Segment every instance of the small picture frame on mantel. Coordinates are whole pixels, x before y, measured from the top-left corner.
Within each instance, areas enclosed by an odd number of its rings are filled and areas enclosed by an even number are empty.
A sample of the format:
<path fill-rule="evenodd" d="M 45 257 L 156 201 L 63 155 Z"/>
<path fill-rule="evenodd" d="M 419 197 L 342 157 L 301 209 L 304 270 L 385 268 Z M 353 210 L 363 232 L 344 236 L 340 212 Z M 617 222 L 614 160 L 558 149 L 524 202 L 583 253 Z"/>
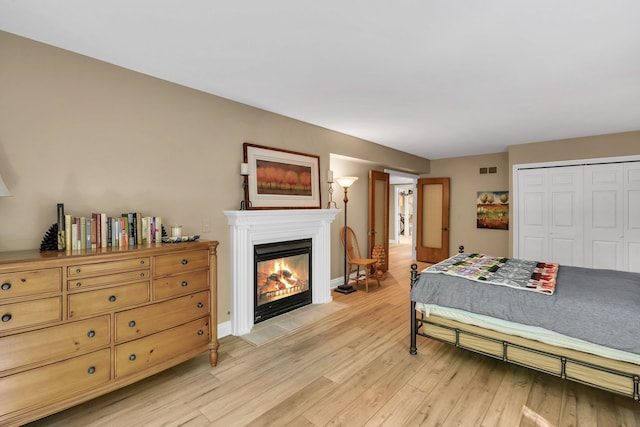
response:
<path fill-rule="evenodd" d="M 244 162 L 248 164 L 248 173 L 245 177 L 247 188 L 245 204 L 248 209 L 317 209 L 321 208 L 320 183 L 319 156 L 247 143 L 244 143 Z"/>

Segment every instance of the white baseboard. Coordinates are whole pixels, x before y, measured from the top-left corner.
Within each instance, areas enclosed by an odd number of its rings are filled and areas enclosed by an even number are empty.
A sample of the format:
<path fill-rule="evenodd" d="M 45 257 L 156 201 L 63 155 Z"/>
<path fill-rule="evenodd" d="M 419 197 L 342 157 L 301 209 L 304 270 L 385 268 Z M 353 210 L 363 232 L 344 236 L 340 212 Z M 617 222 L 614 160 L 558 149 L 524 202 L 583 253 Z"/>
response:
<path fill-rule="evenodd" d="M 231 323 L 232 322 L 228 321 L 217 325 L 218 335 L 218 339 L 231 335 Z"/>

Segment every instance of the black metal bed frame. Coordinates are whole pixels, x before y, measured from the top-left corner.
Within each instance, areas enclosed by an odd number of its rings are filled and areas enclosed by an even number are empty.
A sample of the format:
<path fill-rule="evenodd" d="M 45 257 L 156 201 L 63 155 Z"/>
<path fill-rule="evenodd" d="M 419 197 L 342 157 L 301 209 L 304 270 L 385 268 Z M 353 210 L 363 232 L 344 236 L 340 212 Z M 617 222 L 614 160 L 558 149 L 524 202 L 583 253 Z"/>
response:
<path fill-rule="evenodd" d="M 625 372 L 558 354 L 552 353 L 502 340 L 434 322 L 425 319 L 424 313 L 420 313 L 419 318 L 416 309 L 416 302 L 411 299 L 411 331 L 410 354 L 417 355 L 417 347 L 416 343 L 418 335 L 445 343 L 450 345 L 497 359 L 505 362 L 524 367 L 597 388 L 632 398 L 640 403 L 640 375 L 629 372 Z M 591 369 L 630 379 L 633 383 L 633 393 L 626 393 L 567 375 L 566 368 L 568 362 Z M 559 360 L 561 369 L 559 374 L 555 372 L 532 365 L 525 364 L 509 358 L 508 352 L 509 348 L 513 348 Z M 502 345 L 503 350 L 501 357 L 478 349 L 462 345 L 459 340 L 462 335 L 466 335 Z M 449 330 L 455 333 L 455 342 L 451 342 L 429 334 L 421 330 L 425 324 Z M 417 270 L 417 264 L 412 264 L 410 284 L 412 289 L 420 276 Z"/>

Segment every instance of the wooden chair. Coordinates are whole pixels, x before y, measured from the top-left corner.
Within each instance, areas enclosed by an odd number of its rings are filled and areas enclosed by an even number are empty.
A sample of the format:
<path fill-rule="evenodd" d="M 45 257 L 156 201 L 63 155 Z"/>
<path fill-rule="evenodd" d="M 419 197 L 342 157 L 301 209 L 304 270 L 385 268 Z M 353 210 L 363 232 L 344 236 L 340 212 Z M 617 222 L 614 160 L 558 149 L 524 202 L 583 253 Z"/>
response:
<path fill-rule="evenodd" d="M 340 233 L 341 242 L 343 247 L 346 247 L 349 277 L 354 272 L 356 273 L 355 280 L 357 287 L 362 279 L 363 281 L 364 279 L 366 292 L 368 292 L 368 278 L 374 277 L 379 287 L 380 285 L 375 266 L 377 262 L 377 259 L 366 258 L 362 258 L 357 238 L 353 230 L 349 226 L 341 228 Z M 363 271 L 361 272 L 361 267 Z"/>

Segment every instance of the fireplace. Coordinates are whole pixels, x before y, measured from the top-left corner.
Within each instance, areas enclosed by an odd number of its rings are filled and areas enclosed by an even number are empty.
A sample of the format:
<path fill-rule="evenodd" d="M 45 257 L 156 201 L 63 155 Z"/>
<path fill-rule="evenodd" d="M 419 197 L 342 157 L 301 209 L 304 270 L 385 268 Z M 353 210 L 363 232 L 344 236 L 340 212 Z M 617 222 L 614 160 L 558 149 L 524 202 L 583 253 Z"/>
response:
<path fill-rule="evenodd" d="M 311 263 L 313 270 L 310 274 L 313 286 L 311 290 L 312 305 L 332 302 L 330 273 L 331 247 L 330 225 L 340 211 L 336 209 L 286 209 L 284 210 L 248 210 L 224 211 L 230 225 L 230 284 L 231 290 L 230 323 L 230 334 L 238 336 L 249 333 L 255 323 L 255 288 L 254 283 L 255 275 L 254 246 L 268 243 L 306 239 L 312 239 Z"/>
<path fill-rule="evenodd" d="M 255 311 L 254 324 L 312 303 L 312 270 L 311 261 L 312 239 L 303 239 L 301 240 L 269 243 L 254 246 L 255 275 L 254 279 Z"/>

